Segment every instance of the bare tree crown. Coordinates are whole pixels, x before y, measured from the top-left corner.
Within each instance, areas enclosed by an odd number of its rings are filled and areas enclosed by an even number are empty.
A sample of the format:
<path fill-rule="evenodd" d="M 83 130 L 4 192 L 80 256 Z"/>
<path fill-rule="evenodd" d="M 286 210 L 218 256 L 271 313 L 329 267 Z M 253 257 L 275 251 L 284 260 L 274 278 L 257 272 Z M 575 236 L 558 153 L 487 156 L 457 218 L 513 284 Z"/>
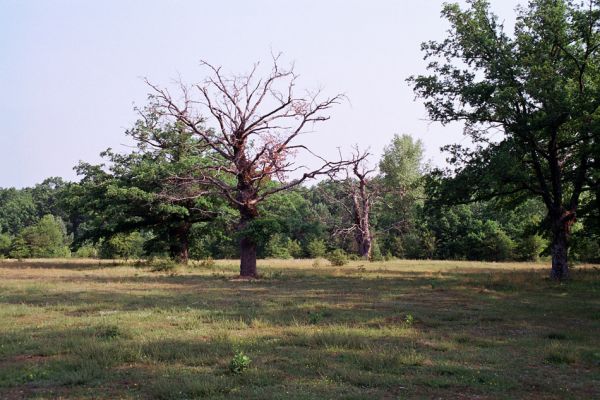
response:
<path fill-rule="evenodd" d="M 306 91 L 300 97 L 296 92 L 297 75 L 293 72 L 293 65 L 288 68 L 280 68 L 278 56 L 273 56 L 273 66 L 265 77 L 258 77 L 258 62 L 246 75 L 225 75 L 221 68 L 204 61 L 200 64 L 209 70 L 209 76 L 202 83 L 189 86 L 179 83 L 179 98 L 174 98 L 168 90 L 147 82 L 153 90 L 151 97 L 153 113 L 181 124 L 198 139 L 198 143 L 215 163 L 199 166 L 194 177 L 178 177 L 179 182 L 188 185 L 192 182 L 218 189 L 234 204 L 242 206 L 250 201 L 255 203 L 274 193 L 291 188 L 319 175 L 334 173 L 349 163 L 341 160 L 332 162 L 319 157 L 304 145 L 296 142 L 297 137 L 306 132 L 315 124 L 329 119 L 328 110 L 343 99 L 343 95 L 322 99 L 320 90 L 314 92 Z M 310 169 L 304 165 L 297 165 L 294 160 L 299 152 L 304 152 L 321 160 L 321 167 Z M 278 180 L 279 185 L 273 186 L 265 183 Z M 215 128 L 207 128 L 208 122 L 214 122 Z M 297 174 L 296 178 L 288 181 L 290 174 Z"/>

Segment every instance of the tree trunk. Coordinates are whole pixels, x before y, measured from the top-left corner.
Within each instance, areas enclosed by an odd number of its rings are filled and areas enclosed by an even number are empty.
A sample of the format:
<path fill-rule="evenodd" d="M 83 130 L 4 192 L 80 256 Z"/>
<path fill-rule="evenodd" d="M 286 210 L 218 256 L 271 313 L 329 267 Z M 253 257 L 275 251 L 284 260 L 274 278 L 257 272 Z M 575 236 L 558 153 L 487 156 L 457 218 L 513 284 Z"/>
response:
<path fill-rule="evenodd" d="M 367 260 L 371 259 L 372 244 L 372 240 L 369 234 L 368 233 L 365 235 L 361 235 L 361 239 L 357 239 L 357 241 L 359 245 L 359 255 L 363 258 Z"/>
<path fill-rule="evenodd" d="M 551 249 L 552 257 L 552 263 L 551 278 L 557 280 L 564 280 L 569 278 L 568 258 L 569 238 L 572 225 L 574 221 L 574 213 L 566 211 L 553 214 L 552 229 L 553 236 Z"/>
<path fill-rule="evenodd" d="M 238 231 L 240 235 L 240 277 L 247 278 L 257 278 L 258 276 L 256 262 L 256 243 L 254 238 L 246 230 L 251 222 L 259 215 L 256 207 L 242 207 L 240 210 L 240 222 L 238 226 Z"/>
<path fill-rule="evenodd" d="M 249 278 L 255 278 L 259 275 L 257 273 L 256 252 L 256 245 L 252 239 L 248 237 L 242 237 L 240 241 L 240 277 Z"/>
<path fill-rule="evenodd" d="M 191 227 L 191 223 L 185 222 L 181 226 L 177 227 L 174 233 L 175 242 L 171 246 L 170 250 L 171 256 L 179 262 L 183 264 L 187 265 L 189 261 L 189 235 Z"/>
<path fill-rule="evenodd" d="M 178 257 L 178 261 L 183 264 L 187 265 L 189 261 L 189 242 L 187 236 L 186 236 L 184 240 L 182 240 L 180 249 Z"/>

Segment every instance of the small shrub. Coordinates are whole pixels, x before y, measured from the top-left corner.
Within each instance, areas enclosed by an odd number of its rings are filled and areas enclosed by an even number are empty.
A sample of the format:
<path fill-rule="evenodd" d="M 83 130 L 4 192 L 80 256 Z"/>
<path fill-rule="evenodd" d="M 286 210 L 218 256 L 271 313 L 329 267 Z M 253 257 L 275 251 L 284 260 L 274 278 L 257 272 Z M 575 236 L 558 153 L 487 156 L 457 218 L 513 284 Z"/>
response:
<path fill-rule="evenodd" d="M 303 254 L 303 252 L 302 248 L 300 244 L 297 240 L 288 239 L 287 244 L 287 248 L 289 255 L 296 259 L 301 258 L 302 258 Z"/>
<path fill-rule="evenodd" d="M 161 258 L 155 258 L 148 261 L 148 264 L 152 272 L 174 272 L 178 265 L 174 260 Z"/>
<path fill-rule="evenodd" d="M 324 241 L 323 240 L 313 239 L 308 243 L 306 248 L 308 253 L 311 258 L 316 258 L 323 257 L 326 253 L 326 246 Z"/>
<path fill-rule="evenodd" d="M 107 326 L 99 327 L 96 331 L 94 335 L 96 338 L 108 340 L 116 339 L 117 337 L 121 336 L 121 332 L 117 326 L 111 325 L 112 326 Z"/>
<path fill-rule="evenodd" d="M 309 318 L 309 323 L 315 325 L 319 323 L 324 317 L 324 313 L 320 311 L 309 311 L 308 320 Z"/>
<path fill-rule="evenodd" d="M 235 374 L 239 374 L 243 372 L 248 369 L 251 363 L 251 359 L 241 351 L 237 351 L 233 357 L 230 363 L 229 368 L 231 372 Z"/>
<path fill-rule="evenodd" d="M 293 258 L 289 251 L 288 242 L 279 234 L 277 233 L 272 236 L 266 244 L 265 249 L 265 254 L 267 258 L 286 259 Z"/>
<path fill-rule="evenodd" d="M 410 327 L 411 326 L 414 324 L 414 318 L 412 314 L 407 314 L 404 320 L 404 323 L 405 325 Z"/>
<path fill-rule="evenodd" d="M 348 257 L 344 250 L 340 249 L 335 249 L 327 255 L 327 260 L 334 266 L 341 266 L 345 265 L 349 262 Z"/>
<path fill-rule="evenodd" d="M 95 246 L 88 244 L 87 244 L 78 248 L 73 254 L 74 257 L 79 258 L 97 258 L 98 256 L 98 250 Z"/>
<path fill-rule="evenodd" d="M 382 254 L 379 244 L 375 241 L 372 245 L 371 253 L 370 257 L 370 261 L 378 262 L 379 261 L 384 261 L 384 257 Z"/>

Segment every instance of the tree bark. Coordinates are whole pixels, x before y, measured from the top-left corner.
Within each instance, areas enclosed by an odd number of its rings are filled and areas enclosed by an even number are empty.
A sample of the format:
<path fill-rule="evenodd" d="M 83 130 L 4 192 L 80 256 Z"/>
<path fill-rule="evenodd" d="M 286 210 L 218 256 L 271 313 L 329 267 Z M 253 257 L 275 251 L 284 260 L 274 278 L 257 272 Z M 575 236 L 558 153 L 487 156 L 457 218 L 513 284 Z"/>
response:
<path fill-rule="evenodd" d="M 247 232 L 246 230 L 250 224 L 258 215 L 258 211 L 255 207 L 248 206 L 240 208 L 240 222 L 238 226 L 238 231 L 240 235 L 240 277 L 245 278 L 258 278 L 257 267 L 256 242 L 251 233 Z"/>
<path fill-rule="evenodd" d="M 259 275 L 257 273 L 256 252 L 256 245 L 252 239 L 248 237 L 242 237 L 240 241 L 240 277 L 247 278 L 255 278 Z"/>
<path fill-rule="evenodd" d="M 191 224 L 188 222 L 184 222 L 181 226 L 177 227 L 174 233 L 174 237 L 176 242 L 172 244 L 170 249 L 171 255 L 174 258 L 179 262 L 185 265 L 187 265 L 189 261 L 189 235 L 191 228 Z"/>
<path fill-rule="evenodd" d="M 371 258 L 372 244 L 372 236 L 370 230 L 370 208 L 371 204 L 369 195 L 367 192 L 367 187 L 365 174 L 358 173 L 358 165 L 355 169 L 355 174 L 359 179 L 359 188 L 353 190 L 352 197 L 353 201 L 354 221 L 356 231 L 355 232 L 355 238 L 358 248 L 359 255 L 363 258 L 370 260 Z"/>
<path fill-rule="evenodd" d="M 562 210 L 559 212 L 552 213 L 552 231 L 553 235 L 551 248 L 552 260 L 551 278 L 557 280 L 564 280 L 569 278 L 568 255 L 569 239 L 571 228 L 575 218 L 574 213 Z"/>

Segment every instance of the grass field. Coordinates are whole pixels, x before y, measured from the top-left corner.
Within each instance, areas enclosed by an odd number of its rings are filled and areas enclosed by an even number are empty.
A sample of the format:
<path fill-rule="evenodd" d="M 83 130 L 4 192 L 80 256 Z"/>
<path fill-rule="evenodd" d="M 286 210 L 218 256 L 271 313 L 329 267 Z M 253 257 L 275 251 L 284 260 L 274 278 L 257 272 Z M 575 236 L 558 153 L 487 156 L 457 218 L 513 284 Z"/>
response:
<path fill-rule="evenodd" d="M 254 281 L 236 280 L 236 262 L 220 261 L 210 267 L 180 268 L 174 273 L 93 261 L 41 261 L 0 263 L 0 399 L 80 399 L 182 399 L 201 398 L 262 399 L 584 399 L 600 398 L 600 270 L 593 266 L 575 268 L 572 281 L 561 284 L 547 280 L 548 265 L 453 262 L 393 261 L 382 263 L 355 262 L 343 267 L 329 267 L 327 262 L 266 260 L 258 263 L 264 278 Z M 238 374 L 230 372 L 230 361 L 240 350 L 252 360 L 248 369 Z"/>

